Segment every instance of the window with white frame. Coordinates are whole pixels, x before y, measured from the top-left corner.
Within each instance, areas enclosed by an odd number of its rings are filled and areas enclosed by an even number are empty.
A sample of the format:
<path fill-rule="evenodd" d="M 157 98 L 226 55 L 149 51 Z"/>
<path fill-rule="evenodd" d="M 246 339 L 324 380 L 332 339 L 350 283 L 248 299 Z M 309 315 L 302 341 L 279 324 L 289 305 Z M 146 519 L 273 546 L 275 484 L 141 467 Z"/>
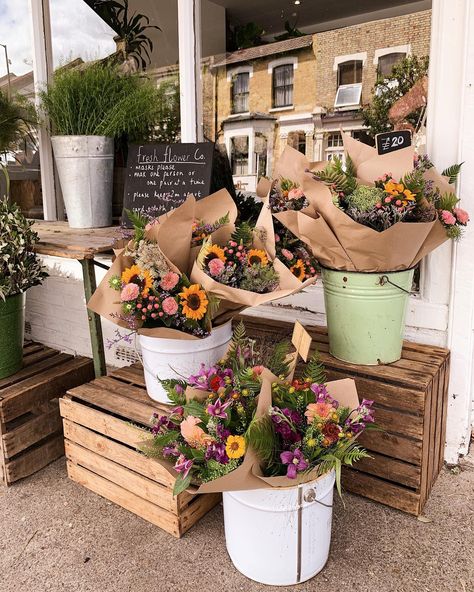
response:
<path fill-rule="evenodd" d="M 362 72 L 363 64 L 362 60 L 350 60 L 338 64 L 337 73 L 337 92 L 334 106 L 340 108 L 342 107 L 359 106 L 360 104 L 362 88 Z"/>
<path fill-rule="evenodd" d="M 272 77 L 273 77 L 272 84 L 272 108 L 288 107 L 293 105 L 293 91 L 294 69 L 293 63 L 277 65 L 273 68 Z"/>
<path fill-rule="evenodd" d="M 377 74 L 378 78 L 387 78 L 391 75 L 393 67 L 399 63 L 406 56 L 406 52 L 395 52 L 383 55 L 378 58 L 377 70 Z"/>
<path fill-rule="evenodd" d="M 246 175 L 248 174 L 249 166 L 249 140 L 248 136 L 236 136 L 231 139 L 231 160 L 232 174 L 237 176 Z"/>
<path fill-rule="evenodd" d="M 239 113 L 244 113 L 249 111 L 249 80 L 250 76 L 249 72 L 239 72 L 233 76 L 232 85 L 232 113 L 236 114 Z"/>
<path fill-rule="evenodd" d="M 255 162 L 254 171 L 256 172 L 257 178 L 267 175 L 268 146 L 268 139 L 265 134 L 260 132 L 255 132 L 254 150 L 254 154 Z"/>
<path fill-rule="evenodd" d="M 336 157 L 343 159 L 344 155 L 344 151 L 342 134 L 339 132 L 330 132 L 327 137 L 325 154 L 326 152 L 326 160 L 331 160 Z"/>

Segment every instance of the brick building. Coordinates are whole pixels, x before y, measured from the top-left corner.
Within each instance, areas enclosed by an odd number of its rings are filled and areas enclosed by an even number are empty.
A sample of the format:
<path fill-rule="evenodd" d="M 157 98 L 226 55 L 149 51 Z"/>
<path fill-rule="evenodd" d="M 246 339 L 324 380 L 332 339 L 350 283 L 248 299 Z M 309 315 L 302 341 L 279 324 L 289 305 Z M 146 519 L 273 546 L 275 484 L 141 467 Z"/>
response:
<path fill-rule="evenodd" d="M 363 105 L 368 103 L 378 73 L 389 73 L 396 62 L 407 55 L 429 55 L 431 10 L 384 19 L 300 37 L 213 57 L 203 65 L 204 127 L 206 136 L 224 142 L 230 157 L 235 181 L 238 187 L 253 191 L 259 176 L 271 173 L 273 162 L 287 142 L 305 154 L 311 160 L 324 160 L 342 152 L 341 128 L 357 137 L 363 136 L 364 132 L 360 110 Z"/>

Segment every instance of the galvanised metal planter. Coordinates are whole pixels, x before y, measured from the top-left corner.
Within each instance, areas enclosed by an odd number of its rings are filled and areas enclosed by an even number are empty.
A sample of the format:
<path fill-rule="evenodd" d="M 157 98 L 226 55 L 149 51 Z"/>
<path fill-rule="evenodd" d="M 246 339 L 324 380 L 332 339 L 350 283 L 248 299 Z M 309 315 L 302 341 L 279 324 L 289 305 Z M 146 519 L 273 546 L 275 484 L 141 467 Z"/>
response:
<path fill-rule="evenodd" d="M 110 226 L 112 221 L 113 170 L 114 162 L 114 142 L 113 138 L 102 136 L 53 136 L 52 142 L 61 188 L 67 213 L 69 226 L 73 228 L 94 228 Z"/>
<path fill-rule="evenodd" d="M 322 268 L 322 274 L 329 340 L 329 351 L 334 357 L 353 364 L 372 365 L 391 363 L 400 359 L 405 325 L 406 308 L 413 279 L 414 269 L 394 272 L 365 273 L 341 271 Z"/>
<path fill-rule="evenodd" d="M 0 299 L 0 379 L 7 377 L 15 373 L 21 369 L 23 361 L 24 318 L 25 314 L 25 293 L 7 297 L 5 301 Z"/>

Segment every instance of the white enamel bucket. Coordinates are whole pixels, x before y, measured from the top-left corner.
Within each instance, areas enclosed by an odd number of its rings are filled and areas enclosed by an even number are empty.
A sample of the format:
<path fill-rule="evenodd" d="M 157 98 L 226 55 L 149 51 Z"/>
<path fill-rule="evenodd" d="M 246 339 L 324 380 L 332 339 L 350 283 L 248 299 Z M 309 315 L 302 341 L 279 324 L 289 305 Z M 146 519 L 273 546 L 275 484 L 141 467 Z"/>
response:
<path fill-rule="evenodd" d="M 170 403 L 165 390 L 158 379 L 185 379 L 199 371 L 201 363 L 210 366 L 218 362 L 225 354 L 232 336 L 231 320 L 223 325 L 212 329 L 211 333 L 208 337 L 201 339 L 174 339 L 151 337 L 139 334 L 139 341 L 144 369 L 146 386 L 148 394 L 153 400 L 163 403 Z"/>
<path fill-rule="evenodd" d="M 332 471 L 314 481 L 293 487 L 224 492 L 223 499 L 226 543 L 227 549 L 234 566 L 245 576 L 257 582 L 277 586 L 294 585 L 308 580 L 321 571 L 328 559 L 331 538 L 333 493 L 336 474 Z"/>

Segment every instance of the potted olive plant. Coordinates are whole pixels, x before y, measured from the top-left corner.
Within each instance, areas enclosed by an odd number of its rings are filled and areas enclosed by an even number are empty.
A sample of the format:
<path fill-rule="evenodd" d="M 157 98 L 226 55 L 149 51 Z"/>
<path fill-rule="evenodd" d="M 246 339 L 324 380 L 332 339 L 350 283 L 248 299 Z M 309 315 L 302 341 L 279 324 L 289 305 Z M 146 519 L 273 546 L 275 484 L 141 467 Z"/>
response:
<path fill-rule="evenodd" d="M 31 227 L 33 222 L 26 219 L 22 214 L 18 205 L 8 203 L 7 199 L 0 199 L 0 349 L 0 379 L 15 373 L 21 368 L 24 330 L 25 292 L 28 288 L 40 284 L 47 274 L 43 270 L 34 252 L 34 245 L 38 241 L 38 237 Z"/>
<path fill-rule="evenodd" d="M 112 222 L 112 204 L 114 149 L 114 139 L 133 141 L 145 141 L 148 137 L 158 119 L 157 85 L 141 74 L 123 74 L 116 64 L 100 62 L 72 69 L 63 69 L 57 72 L 52 83 L 41 94 L 43 109 L 49 117 L 54 133 L 52 140 L 54 153 L 69 224 L 72 228 L 88 228 L 109 226 Z"/>

